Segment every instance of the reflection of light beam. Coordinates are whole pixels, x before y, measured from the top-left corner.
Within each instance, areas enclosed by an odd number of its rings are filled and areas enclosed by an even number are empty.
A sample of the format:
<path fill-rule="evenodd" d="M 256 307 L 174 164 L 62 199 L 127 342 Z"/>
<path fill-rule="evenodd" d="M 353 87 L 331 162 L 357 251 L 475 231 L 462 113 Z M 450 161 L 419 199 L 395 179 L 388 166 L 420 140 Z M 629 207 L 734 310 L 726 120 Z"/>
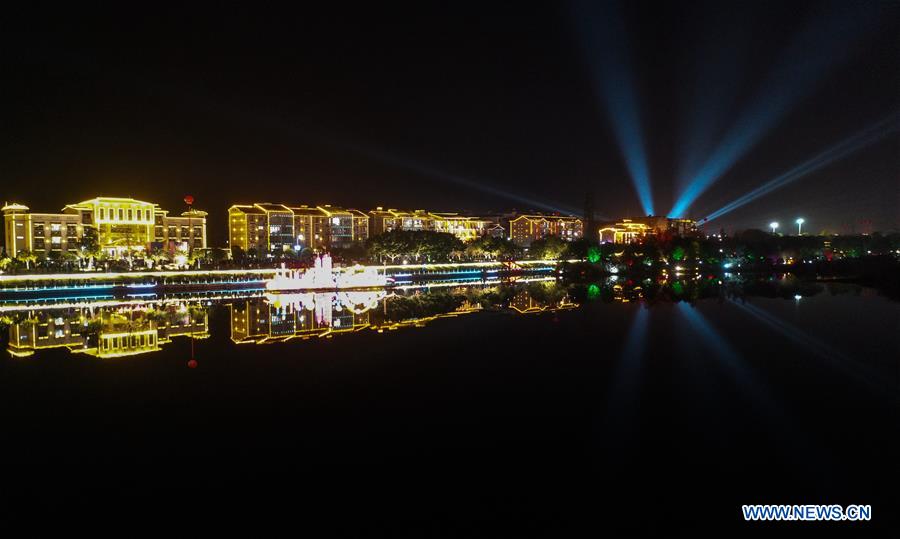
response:
<path fill-rule="evenodd" d="M 599 92 L 611 121 L 614 132 L 634 186 L 645 214 L 653 214 L 653 204 L 648 167 L 638 108 L 626 43 L 627 39 L 622 16 L 616 3 L 576 2 L 574 17 L 577 22 L 586 58 L 590 64 L 595 90 Z"/>
<path fill-rule="evenodd" d="M 672 217 L 682 217 L 697 198 L 724 174 L 770 130 L 775 126 L 797 101 L 812 90 L 832 67 L 849 56 L 848 52 L 859 36 L 865 34 L 878 22 L 879 10 L 874 8 L 853 10 L 849 13 L 838 12 L 835 8 L 828 9 L 796 36 L 762 86 L 762 90 L 738 119 L 703 165 L 680 194 L 668 215 Z"/>
<path fill-rule="evenodd" d="M 612 384 L 609 396 L 609 414 L 613 420 L 622 430 L 626 430 L 633 423 L 637 401 L 637 386 L 647 342 L 648 318 L 648 309 L 638 306 L 612 379 Z"/>
<path fill-rule="evenodd" d="M 704 221 L 712 220 L 770 193 L 849 155 L 879 141 L 898 127 L 896 115 L 894 115 L 875 124 L 846 140 L 834 146 L 760 186 L 710 214 Z"/>
<path fill-rule="evenodd" d="M 835 367 L 852 376 L 867 386 L 871 389 L 884 387 L 876 381 L 881 379 L 874 370 L 865 365 L 855 361 L 794 326 L 751 304 L 738 302 L 730 299 L 731 303 L 758 321 L 830 362 Z"/>
<path fill-rule="evenodd" d="M 634 440 L 637 428 L 638 384 L 646 348 L 649 313 L 648 309 L 639 305 L 632 322 L 622 350 L 613 371 L 607 402 L 607 407 L 604 413 L 606 426 L 610 430 L 602 435 L 602 443 L 614 451 L 624 453 L 629 444 Z"/>
<path fill-rule="evenodd" d="M 684 302 L 679 302 L 677 306 L 696 334 L 700 336 L 704 344 L 713 351 L 719 364 L 727 368 L 728 372 L 741 390 L 751 397 L 767 413 L 773 417 L 779 417 L 781 413 L 772 396 L 765 386 L 748 367 L 744 361 L 730 345 L 696 309 Z"/>

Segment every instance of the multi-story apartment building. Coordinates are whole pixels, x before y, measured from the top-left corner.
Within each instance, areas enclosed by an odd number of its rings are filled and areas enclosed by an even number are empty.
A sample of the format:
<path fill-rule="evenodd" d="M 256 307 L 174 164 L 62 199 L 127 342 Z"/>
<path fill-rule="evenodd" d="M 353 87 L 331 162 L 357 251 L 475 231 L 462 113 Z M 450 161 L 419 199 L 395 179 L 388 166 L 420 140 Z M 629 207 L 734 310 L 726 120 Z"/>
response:
<path fill-rule="evenodd" d="M 385 209 L 379 207 L 374 210 L 370 211 L 371 223 L 370 229 L 373 236 L 394 230 L 417 231 L 435 231 L 453 234 L 462 241 L 469 241 L 486 234 L 487 230 L 495 223 L 487 219 L 460 215 L 456 213 L 446 213 L 428 212 L 424 210 L 404 211 L 393 209 Z"/>
<path fill-rule="evenodd" d="M 91 200 L 65 206 L 60 213 L 31 213 L 28 207 L 20 204 L 7 204 L 3 207 L 5 243 L 7 254 L 14 257 L 20 252 L 29 251 L 40 257 L 52 256 L 56 253 L 77 252 L 86 229 L 90 228 L 96 231 L 97 241 L 104 254 L 113 258 L 136 252 L 145 251 L 157 245 L 172 252 L 178 249 L 187 250 L 206 247 L 206 213 L 196 210 L 183 213 L 178 217 L 171 217 L 155 204 L 129 198 L 99 197 Z"/>
<path fill-rule="evenodd" d="M 316 250 L 334 248 L 345 248 L 369 238 L 369 216 L 358 210 L 340 208 L 329 205 L 316 206 L 257 203 L 252 205 L 234 205 L 229 210 L 229 245 L 248 252 L 267 253 L 274 251 L 298 250 L 308 248 Z"/>
<path fill-rule="evenodd" d="M 524 214 L 515 216 L 509 218 L 509 227 L 510 239 L 518 245 L 529 246 L 533 241 L 545 238 L 549 236 L 556 236 L 567 241 L 574 241 L 582 238 L 584 234 L 582 218 L 568 216 L 537 214 Z"/>

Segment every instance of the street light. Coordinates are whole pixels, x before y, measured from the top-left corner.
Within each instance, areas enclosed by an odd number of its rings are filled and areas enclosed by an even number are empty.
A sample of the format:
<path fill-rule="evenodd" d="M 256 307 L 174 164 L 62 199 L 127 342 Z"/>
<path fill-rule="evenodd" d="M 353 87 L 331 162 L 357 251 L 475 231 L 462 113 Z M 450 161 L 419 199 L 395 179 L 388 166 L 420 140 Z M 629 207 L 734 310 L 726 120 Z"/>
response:
<path fill-rule="evenodd" d="M 778 229 L 779 224 L 778 222 L 773 222 L 769 225 L 772 229 L 773 236 L 776 232 L 777 227 Z"/>
<path fill-rule="evenodd" d="M 798 226 L 798 236 L 801 235 L 802 224 L 805 222 L 803 218 L 799 218 L 795 221 Z"/>

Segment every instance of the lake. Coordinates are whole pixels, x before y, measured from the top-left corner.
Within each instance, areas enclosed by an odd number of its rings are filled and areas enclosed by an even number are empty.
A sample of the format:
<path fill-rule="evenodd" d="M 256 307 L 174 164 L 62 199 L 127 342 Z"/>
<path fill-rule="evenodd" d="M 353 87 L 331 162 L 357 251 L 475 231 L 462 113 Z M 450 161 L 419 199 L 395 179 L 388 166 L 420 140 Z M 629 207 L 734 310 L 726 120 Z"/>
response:
<path fill-rule="evenodd" d="M 4 436 L 2 497 L 15 505 L 88 509 L 101 501 L 105 511 L 173 511 L 180 506 L 205 513 L 291 522 L 299 532 L 325 526 L 330 535 L 408 532 L 413 535 L 573 534 L 577 532 L 660 533 L 674 529 L 704 531 L 745 527 L 739 506 L 750 503 L 872 504 L 873 522 L 852 524 L 855 530 L 897 524 L 898 388 L 900 384 L 900 305 L 867 288 L 837 284 L 795 294 L 793 288 L 730 287 L 711 278 L 707 285 L 685 282 L 683 288 L 625 281 L 563 286 L 551 282 L 482 287 L 283 296 L 144 298 L 93 303 L 4 306 L 0 393 Z"/>

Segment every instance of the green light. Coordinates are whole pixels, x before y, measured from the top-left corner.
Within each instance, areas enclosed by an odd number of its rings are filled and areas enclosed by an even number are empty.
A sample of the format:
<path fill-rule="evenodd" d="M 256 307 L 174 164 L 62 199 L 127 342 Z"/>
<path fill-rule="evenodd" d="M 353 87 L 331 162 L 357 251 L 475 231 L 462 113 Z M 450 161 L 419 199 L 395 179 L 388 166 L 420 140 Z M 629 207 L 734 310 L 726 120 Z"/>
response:
<path fill-rule="evenodd" d="M 679 295 L 683 294 L 684 290 L 683 285 L 681 282 L 675 281 L 677 282 L 672 283 L 671 287 L 674 293 L 678 295 Z"/>
<path fill-rule="evenodd" d="M 684 250 L 681 246 L 676 246 L 672 252 L 672 256 L 674 260 L 679 261 L 683 260 L 685 255 L 685 251 Z"/>
<path fill-rule="evenodd" d="M 594 246 L 588 247 L 587 258 L 590 263 L 595 263 L 599 262 L 601 258 L 601 254 L 599 248 Z"/>
<path fill-rule="evenodd" d="M 587 295 L 588 299 L 593 300 L 600 296 L 600 287 L 596 284 L 589 284 L 587 291 Z"/>

